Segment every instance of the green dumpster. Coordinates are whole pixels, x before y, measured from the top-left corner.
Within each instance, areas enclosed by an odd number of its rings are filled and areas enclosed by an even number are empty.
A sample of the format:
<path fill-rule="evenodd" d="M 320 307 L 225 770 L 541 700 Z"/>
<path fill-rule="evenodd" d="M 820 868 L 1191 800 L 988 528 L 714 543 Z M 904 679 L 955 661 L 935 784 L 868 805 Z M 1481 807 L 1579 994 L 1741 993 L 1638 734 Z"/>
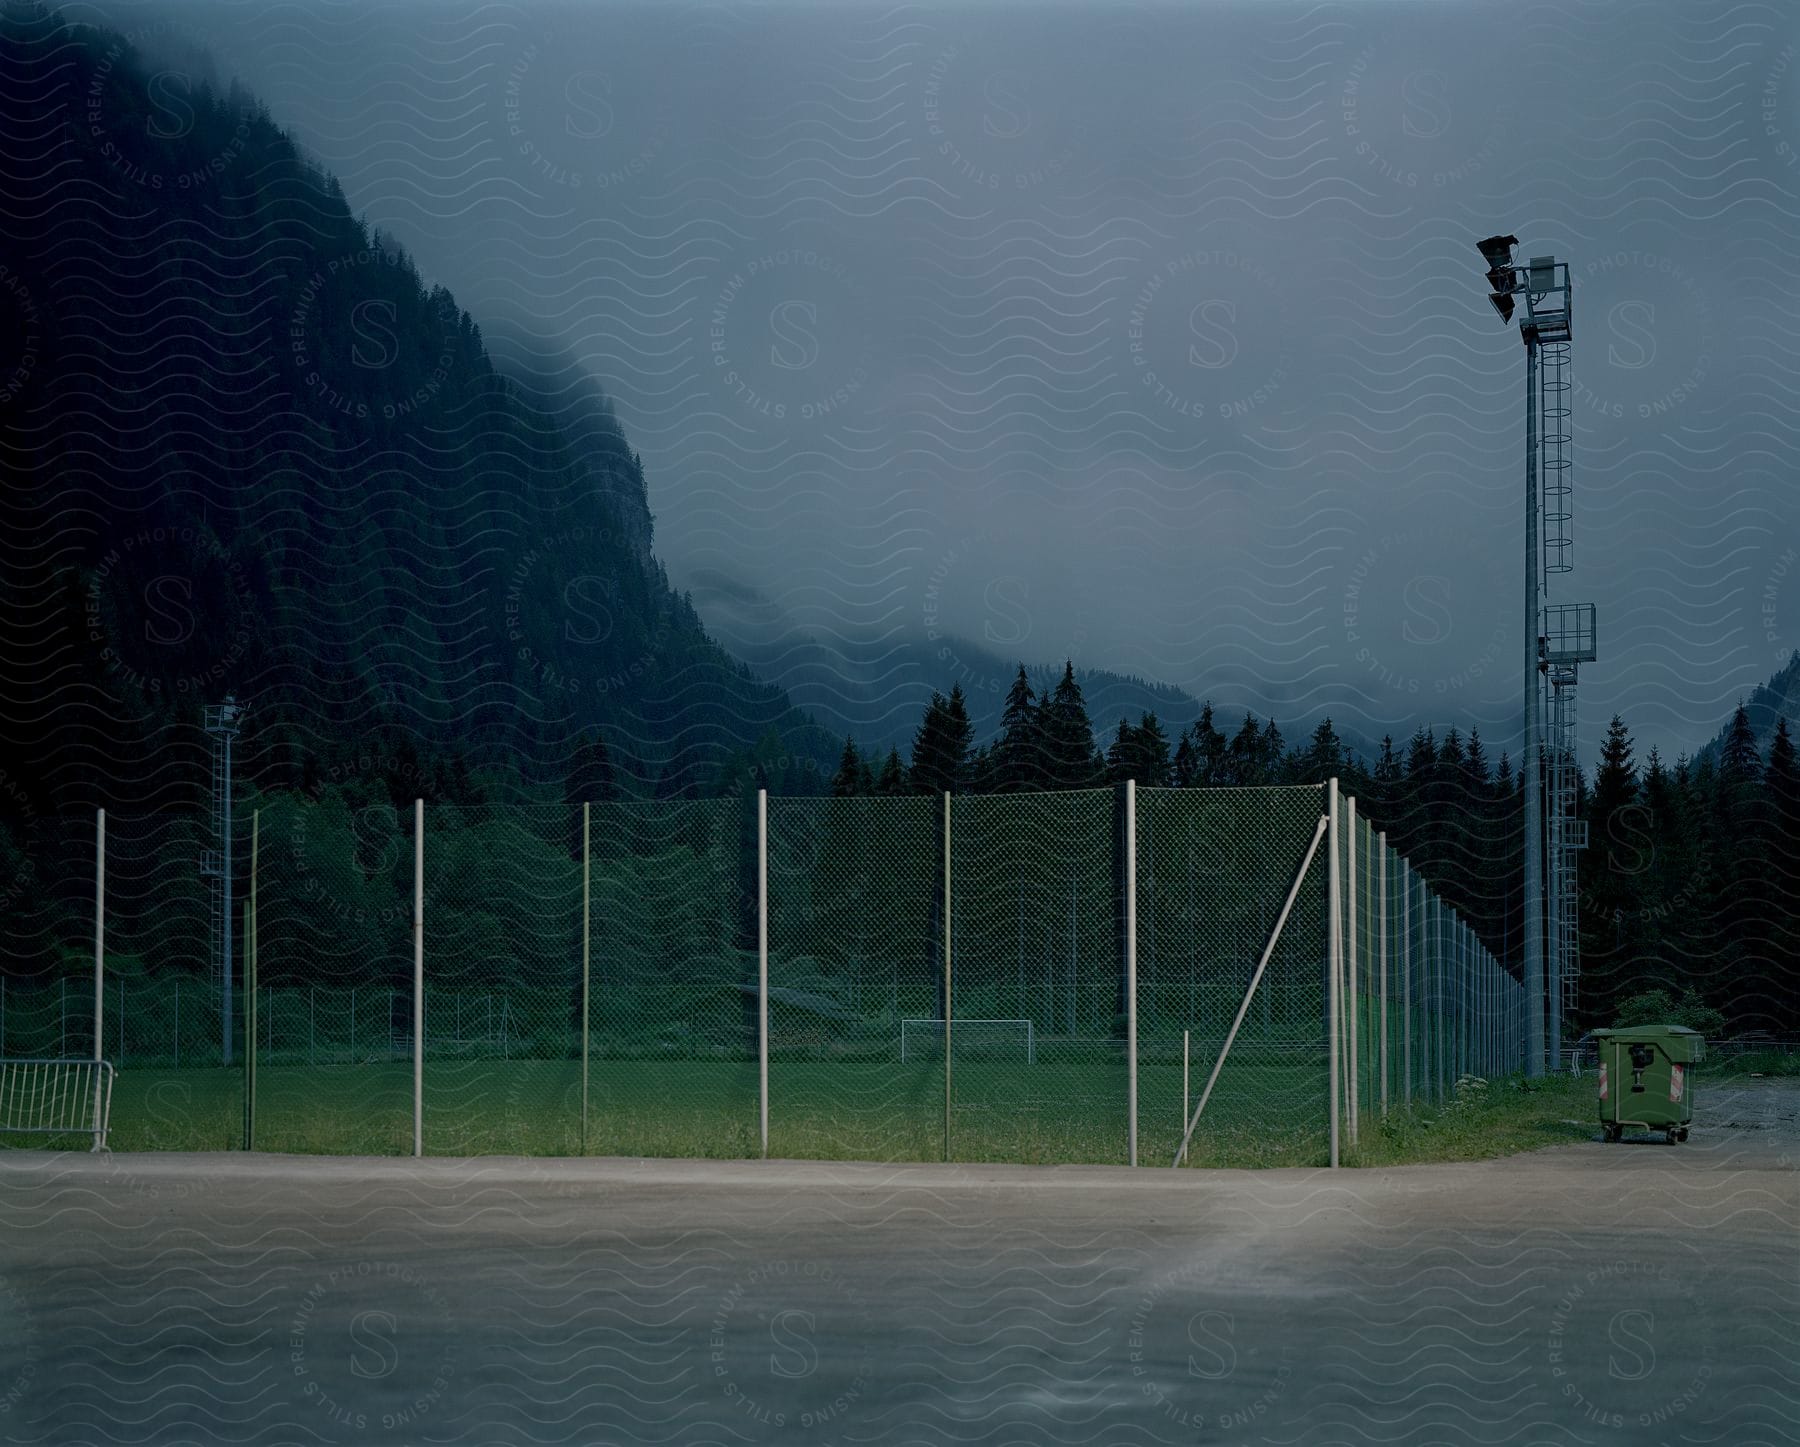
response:
<path fill-rule="evenodd" d="M 1598 1105 L 1604 1138 L 1611 1143 L 1620 1140 L 1626 1127 L 1665 1132 L 1668 1143 L 1687 1140 L 1691 1120 L 1694 1086 L 1692 1068 L 1703 1060 L 1704 1039 L 1697 1031 L 1677 1025 L 1662 1024 L 1597 1030 L 1592 1033 L 1599 1055 Z"/>

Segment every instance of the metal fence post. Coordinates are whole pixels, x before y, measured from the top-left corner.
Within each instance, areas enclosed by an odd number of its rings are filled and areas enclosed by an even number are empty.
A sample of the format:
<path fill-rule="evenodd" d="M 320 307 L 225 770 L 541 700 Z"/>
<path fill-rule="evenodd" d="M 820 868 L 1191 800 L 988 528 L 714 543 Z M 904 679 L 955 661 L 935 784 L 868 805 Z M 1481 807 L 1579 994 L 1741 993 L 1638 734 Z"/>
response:
<path fill-rule="evenodd" d="M 1419 898 L 1419 994 L 1420 1010 L 1419 1029 L 1420 1041 L 1419 1090 L 1425 1100 L 1435 1101 L 1436 1067 L 1434 1051 L 1435 1009 L 1435 945 L 1434 940 L 1435 918 L 1435 903 L 1426 880 L 1421 875 Z"/>
<path fill-rule="evenodd" d="M 944 1081 L 944 1161 L 949 1162 L 951 1154 L 952 1065 L 951 1035 L 953 1010 L 952 973 L 952 931 L 951 918 L 952 846 L 951 842 L 952 796 L 947 789 L 943 795 L 943 902 L 944 946 L 943 976 L 944 986 Z"/>
<path fill-rule="evenodd" d="M 1346 876 L 1343 884 L 1346 901 L 1345 931 L 1347 939 L 1345 955 L 1346 986 L 1345 999 L 1348 1038 L 1346 1071 L 1349 1144 L 1354 1148 L 1358 1144 L 1360 1085 L 1358 1051 L 1359 1019 L 1361 1000 L 1359 973 L 1359 890 L 1357 810 L 1355 797 L 1345 799 L 1346 821 Z"/>
<path fill-rule="evenodd" d="M 1459 987 L 1458 991 L 1460 1023 L 1459 1034 L 1462 1058 L 1462 1073 L 1469 1073 L 1475 1070 L 1473 1029 L 1474 1025 L 1472 979 L 1472 933 L 1467 921 L 1458 916 L 1459 949 Z"/>
<path fill-rule="evenodd" d="M 1494 1075 L 1498 1061 L 1497 1032 L 1499 1016 L 1497 983 L 1494 976 L 1491 958 L 1484 949 L 1482 953 L 1482 976 L 1484 988 L 1484 1018 L 1486 1025 L 1484 1033 L 1485 1073 Z"/>
<path fill-rule="evenodd" d="M 581 1152 L 585 1155 L 588 1149 L 590 994 L 591 898 L 590 803 L 584 802 L 582 806 L 582 905 L 581 1070 L 582 1074 L 580 1140 Z"/>
<path fill-rule="evenodd" d="M 243 954 L 245 980 L 242 995 L 245 1013 L 244 1028 L 244 1102 L 243 1147 L 246 1151 L 254 1149 L 256 1102 L 256 1080 L 257 918 L 260 809 L 253 812 L 248 897 L 245 902 L 245 944 Z"/>
<path fill-rule="evenodd" d="M 1451 1011 L 1452 1045 L 1451 1051 L 1452 1081 L 1460 1080 L 1465 1071 L 1463 989 L 1463 924 L 1460 916 L 1453 908 L 1450 912 L 1451 928 L 1450 954 L 1451 962 Z"/>
<path fill-rule="evenodd" d="M 1454 1079 L 1460 1080 L 1467 1071 L 1465 988 L 1466 983 L 1465 926 L 1460 914 L 1452 910 L 1453 1009 L 1454 1045 L 1452 1056 Z"/>
<path fill-rule="evenodd" d="M 1460 1024 L 1458 964 L 1460 922 L 1454 907 L 1445 905 L 1446 946 L 1446 973 L 1445 977 L 1447 1046 L 1446 1051 L 1447 1081 L 1453 1099 L 1455 1081 L 1460 1078 L 1460 1053 L 1459 1046 Z"/>
<path fill-rule="evenodd" d="M 1460 984 L 1459 995 L 1462 1007 L 1463 1027 L 1461 1032 L 1465 1071 L 1475 1073 L 1477 1065 L 1475 1050 L 1475 1004 L 1473 964 L 1473 931 L 1466 920 L 1459 920 L 1459 932 L 1461 939 L 1460 960 Z"/>
<path fill-rule="evenodd" d="M 1469 922 L 1459 914 L 1456 918 L 1456 1041 L 1462 1052 L 1462 1068 L 1457 1074 L 1466 1074 L 1474 1068 L 1474 1013 L 1469 995 Z"/>
<path fill-rule="evenodd" d="M 1339 1041 L 1341 1002 L 1340 994 L 1342 953 L 1341 924 L 1342 916 L 1340 850 L 1341 844 L 1339 788 L 1338 780 L 1334 777 L 1327 784 L 1328 851 L 1327 856 L 1327 954 L 1325 971 L 1327 982 L 1327 1019 L 1330 1128 L 1329 1165 L 1335 1169 L 1340 1163 L 1340 1056 Z"/>
<path fill-rule="evenodd" d="M 423 863 L 424 855 L 422 798 L 416 798 L 414 814 L 415 847 L 414 852 L 413 982 L 413 1156 L 422 1158 L 422 1080 L 424 1013 L 423 982 Z"/>
<path fill-rule="evenodd" d="M 1127 779 L 1125 787 L 1125 947 L 1128 1078 L 1127 1086 L 1128 1132 L 1128 1165 L 1138 1166 L 1138 1077 L 1136 867 L 1136 780 Z"/>
<path fill-rule="evenodd" d="M 1441 897 L 1433 897 L 1436 916 L 1436 952 L 1437 1036 L 1436 1057 L 1438 1069 L 1438 1089 L 1440 1102 L 1447 1097 L 1450 1084 L 1448 1058 L 1448 1047 L 1450 1042 L 1448 1014 L 1449 1000 L 1449 924 L 1447 907 Z"/>
<path fill-rule="evenodd" d="M 1388 853 L 1386 832 L 1382 831 L 1378 837 L 1379 881 L 1378 887 L 1379 913 L 1379 937 L 1377 957 L 1380 964 L 1379 999 L 1380 1024 L 1379 1041 L 1380 1084 L 1380 1107 L 1383 1117 L 1387 1115 L 1389 1102 L 1389 1014 L 1388 994 L 1389 954 L 1388 919 L 1389 912 L 1388 879 Z"/>
<path fill-rule="evenodd" d="M 1409 863 L 1402 857 L 1400 864 L 1402 919 L 1401 924 L 1402 976 L 1402 1097 L 1410 1105 L 1413 1095 L 1413 1063 L 1412 978 L 1414 955 L 1412 944 L 1412 871 Z"/>
<path fill-rule="evenodd" d="M 769 1128 L 768 933 L 767 872 L 767 789 L 759 789 L 757 799 L 757 849 L 758 993 L 759 1125 L 761 1153 L 766 1160 L 768 1153 Z"/>
<path fill-rule="evenodd" d="M 97 1067 L 103 1056 L 104 927 L 105 817 L 105 809 L 97 811 L 96 842 L 94 968 L 94 1032 L 93 1049 L 95 1088 L 93 1107 L 94 1149 L 98 1152 L 102 1143 L 103 1103 L 102 1078 L 105 1072 Z"/>
<path fill-rule="evenodd" d="M 1434 1102 L 1441 1103 L 1443 1097 L 1442 1020 L 1442 901 L 1432 892 L 1429 903 L 1429 924 L 1431 939 L 1430 978 L 1431 1017 L 1429 1027 L 1431 1043 L 1430 1047 L 1432 1095 Z"/>

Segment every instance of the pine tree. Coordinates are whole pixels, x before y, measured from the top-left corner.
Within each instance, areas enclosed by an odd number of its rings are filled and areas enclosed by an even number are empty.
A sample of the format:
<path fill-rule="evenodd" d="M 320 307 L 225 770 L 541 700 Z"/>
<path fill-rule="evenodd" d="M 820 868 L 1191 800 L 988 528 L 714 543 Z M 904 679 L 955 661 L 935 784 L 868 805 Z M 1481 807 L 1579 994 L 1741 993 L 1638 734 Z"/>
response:
<path fill-rule="evenodd" d="M 1048 766 L 1048 787 L 1060 789 L 1077 789 L 1095 786 L 1100 777 L 1092 731 L 1081 688 L 1075 679 L 1071 661 L 1066 661 L 1064 674 L 1040 709 Z"/>
<path fill-rule="evenodd" d="M 947 712 L 950 729 L 949 737 L 951 789 L 955 790 L 963 781 L 969 764 L 974 736 L 973 726 L 968 714 L 966 699 L 958 682 L 952 688 L 948 701 Z"/>
<path fill-rule="evenodd" d="M 897 797 L 909 793 L 909 783 L 905 767 L 896 747 L 891 749 L 874 784 L 874 792 L 880 797 Z"/>
<path fill-rule="evenodd" d="M 1721 783 L 1728 788 L 1734 788 L 1759 778 L 1762 771 L 1762 763 L 1745 707 L 1741 701 L 1735 711 L 1720 753 L 1719 770 Z"/>
<path fill-rule="evenodd" d="M 1341 741 L 1327 715 L 1315 728 L 1306 748 L 1299 756 L 1297 783 L 1322 783 L 1345 773 L 1345 755 Z"/>
<path fill-rule="evenodd" d="M 1271 784 L 1282 782 L 1287 765 L 1285 741 L 1272 716 L 1268 721 L 1259 741 L 1258 752 L 1258 762 L 1263 782 Z"/>
<path fill-rule="evenodd" d="M 1415 868 L 1434 881 L 1439 877 L 1442 853 L 1434 823 L 1432 804 L 1438 770 L 1436 738 L 1430 729 L 1421 727 L 1409 738 L 1403 776 L 1394 789 L 1394 800 L 1390 831 L 1405 840 L 1404 848 Z"/>
<path fill-rule="evenodd" d="M 1192 788 L 1199 765 L 1199 755 L 1193 752 L 1193 736 L 1184 728 L 1181 732 L 1181 743 L 1175 744 L 1175 761 L 1174 766 L 1175 788 Z"/>
<path fill-rule="evenodd" d="M 998 792 L 998 773 L 996 749 L 983 744 L 976 749 L 966 765 L 964 777 L 964 792 L 978 795 Z"/>
<path fill-rule="evenodd" d="M 1597 766 L 1587 814 L 1590 845 L 1578 862 L 1583 895 L 1580 919 L 1582 950 L 1589 978 L 1604 982 L 1592 991 L 1594 1002 L 1609 1005 L 1618 992 L 1615 976 L 1634 948 L 1638 932 L 1643 876 L 1651 861 L 1647 817 L 1638 802 L 1639 785 L 1629 730 L 1620 716 L 1613 715 Z"/>
<path fill-rule="evenodd" d="M 1770 798 L 1771 811 L 1782 846 L 1789 859 L 1800 858 L 1800 801 L 1800 762 L 1791 735 L 1787 718 L 1779 717 L 1771 742 L 1764 774 L 1764 784 Z M 1790 893 L 1800 897 L 1800 879 L 1796 879 Z"/>
<path fill-rule="evenodd" d="M 965 700 L 958 683 L 947 699 L 941 693 L 934 691 L 914 740 L 911 771 L 914 791 L 930 794 L 958 791 L 966 782 L 973 731 L 967 712 Z"/>
<path fill-rule="evenodd" d="M 1593 799 L 1593 818 L 1597 827 L 1614 812 L 1635 800 L 1638 793 L 1638 779 L 1633 757 L 1634 750 L 1628 729 L 1620 715 L 1614 714 L 1611 720 L 1596 771 Z"/>
<path fill-rule="evenodd" d="M 1786 717 L 1779 717 L 1771 742 L 1764 777 L 1767 806 L 1767 851 L 1773 874 L 1766 942 L 1767 957 L 1774 985 L 1772 994 L 1778 1027 L 1785 1032 L 1800 1026 L 1800 932 L 1800 767 Z"/>
<path fill-rule="evenodd" d="M 1262 734 L 1252 713 L 1247 712 L 1243 723 L 1227 747 L 1222 782 L 1235 786 L 1255 786 L 1269 782 L 1262 773 Z"/>
<path fill-rule="evenodd" d="M 1227 740 L 1215 726 L 1212 706 L 1208 700 L 1203 706 L 1201 714 L 1193 728 L 1194 784 L 1204 787 L 1215 787 L 1225 782 Z"/>
<path fill-rule="evenodd" d="M 1134 776 L 1136 760 L 1135 736 L 1127 719 L 1121 716 L 1113 740 L 1106 754 L 1105 781 L 1109 784 L 1116 784 Z"/>
<path fill-rule="evenodd" d="M 951 727 L 948 715 L 948 702 L 941 693 L 934 689 L 913 741 L 909 774 L 914 792 L 925 794 L 941 793 L 949 789 L 953 780 L 950 752 Z"/>
<path fill-rule="evenodd" d="M 1728 997 L 1738 1002 L 1752 992 L 1747 975 L 1751 969 L 1747 956 L 1761 933 L 1759 917 L 1766 912 L 1768 872 L 1759 847 L 1757 822 L 1762 802 L 1764 766 L 1743 703 L 1738 704 L 1720 752 L 1713 788 L 1700 788 L 1701 799 L 1712 796 L 1712 841 L 1725 868 L 1720 872 L 1722 914 L 1719 921 L 1728 944 L 1723 962 L 1729 967 Z M 1695 767 L 1696 786 L 1701 784 L 1701 768 Z"/>
<path fill-rule="evenodd" d="M 1391 735 L 1383 736 L 1375 765 L 1369 775 L 1366 787 L 1372 814 L 1379 818 L 1389 834 L 1390 845 L 1405 852 L 1404 832 L 1399 825 L 1398 797 L 1401 781 L 1401 766 Z"/>
<path fill-rule="evenodd" d="M 1437 744 L 1433 733 L 1429 728 L 1420 727 L 1409 741 L 1406 762 L 1406 774 L 1408 778 L 1417 778 L 1422 784 L 1429 776 L 1437 757 Z"/>
<path fill-rule="evenodd" d="M 1002 713 L 999 738 L 994 747 L 994 787 L 1001 791 L 1020 791 L 1042 788 L 1045 775 L 1045 748 L 1037 699 L 1024 666 L 1020 664 L 1016 677 L 1007 695 Z"/>
<path fill-rule="evenodd" d="M 1171 762 L 1167 736 L 1154 712 L 1147 712 L 1140 717 L 1139 723 L 1133 734 L 1135 765 L 1136 771 L 1133 776 L 1141 787 L 1161 788 L 1168 786 L 1171 776 Z"/>
<path fill-rule="evenodd" d="M 1485 792 L 1490 783 L 1490 770 L 1484 746 L 1481 741 L 1478 727 L 1472 727 L 1465 752 L 1464 769 L 1468 781 L 1473 788 Z"/>
<path fill-rule="evenodd" d="M 831 797 L 854 797 L 859 793 L 866 770 L 853 738 L 847 736 L 837 769 L 830 782 Z"/>

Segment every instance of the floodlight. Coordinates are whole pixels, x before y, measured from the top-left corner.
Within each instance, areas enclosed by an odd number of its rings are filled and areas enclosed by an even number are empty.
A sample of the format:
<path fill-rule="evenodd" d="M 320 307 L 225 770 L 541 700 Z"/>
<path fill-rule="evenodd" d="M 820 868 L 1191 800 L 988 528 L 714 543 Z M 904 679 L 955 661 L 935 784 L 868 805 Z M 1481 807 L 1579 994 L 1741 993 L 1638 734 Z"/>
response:
<path fill-rule="evenodd" d="M 1499 315 L 1503 323 L 1510 322 L 1514 309 L 1514 303 L 1511 295 L 1497 291 L 1489 295 L 1489 300 Z"/>
<path fill-rule="evenodd" d="M 1512 250 L 1518 243 L 1518 237 L 1511 235 L 1489 237 L 1477 244 L 1490 268 L 1496 270 L 1503 268 L 1510 269 L 1512 262 Z"/>

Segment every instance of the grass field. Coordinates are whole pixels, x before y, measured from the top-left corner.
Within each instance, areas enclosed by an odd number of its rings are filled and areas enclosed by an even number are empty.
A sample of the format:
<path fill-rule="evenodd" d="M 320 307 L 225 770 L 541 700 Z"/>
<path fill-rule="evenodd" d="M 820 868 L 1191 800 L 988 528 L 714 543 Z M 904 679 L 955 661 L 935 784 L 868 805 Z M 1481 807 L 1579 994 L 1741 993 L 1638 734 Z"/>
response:
<path fill-rule="evenodd" d="M 1126 1080 L 1124 1063 L 1110 1059 L 956 1065 L 949 1121 L 949 1159 L 975 1163 L 1126 1163 Z M 792 1158 L 928 1161 L 945 1159 L 945 1092 L 942 1060 L 906 1064 L 777 1062 L 771 1066 L 770 1155 Z M 598 1155 L 742 1158 L 759 1155 L 756 1064 L 664 1061 L 592 1061 L 589 1071 L 585 1152 Z M 428 1155 L 572 1155 L 583 1153 L 581 1072 L 578 1061 L 427 1063 L 424 1079 L 424 1144 Z M 263 1066 L 257 1076 L 256 1149 L 275 1152 L 374 1155 L 411 1153 L 411 1066 L 400 1062 L 348 1066 Z M 1192 1165 L 1324 1165 L 1328 1146 L 1324 1083 L 1316 1066 L 1244 1064 L 1222 1076 L 1189 1152 Z M 117 1150 L 228 1150 L 242 1147 L 243 1077 L 237 1070 L 144 1067 L 120 1071 L 113 1100 L 111 1145 Z M 1168 1165 L 1181 1138 L 1182 1104 L 1180 1065 L 1146 1061 L 1139 1072 L 1140 1162 Z"/>
<path fill-rule="evenodd" d="M 1122 1164 L 1127 1160 L 1125 1067 L 1113 1059 L 956 1067 L 948 1159 L 969 1163 Z M 942 1061 L 907 1064 L 778 1062 L 771 1068 L 770 1155 L 788 1158 L 921 1161 L 946 1159 Z M 759 1153 L 755 1062 L 593 1061 L 589 1073 L 585 1154 L 747 1159 Z M 1443 1101 L 1392 1102 L 1386 1119 L 1365 1105 L 1357 1144 L 1343 1138 L 1344 1163 L 1365 1166 L 1486 1158 L 1594 1136 L 1593 1080 L 1550 1077 L 1526 1089 L 1517 1077 L 1470 1085 Z M 577 1155 L 583 1152 L 581 1071 L 575 1060 L 428 1064 L 425 1074 L 424 1137 L 427 1155 Z M 411 1151 L 411 1067 L 405 1062 L 346 1066 L 265 1066 L 258 1072 L 257 1150 L 300 1154 L 401 1155 Z M 1235 1065 L 1223 1074 L 1190 1148 L 1189 1164 L 1199 1167 L 1317 1166 L 1329 1159 L 1324 1082 L 1315 1066 L 1303 1063 Z M 111 1143 L 115 1150 L 234 1150 L 242 1144 L 242 1074 L 236 1070 L 145 1068 L 120 1071 L 114 1095 Z M 1182 1111 L 1180 1066 L 1146 1061 L 1139 1080 L 1140 1164 L 1166 1167 L 1180 1142 Z M 43 1145 L 43 1138 L 11 1137 L 9 1145 Z"/>
<path fill-rule="evenodd" d="M 1111 1059 L 956 1067 L 948 1158 L 969 1163 L 1122 1164 L 1127 1160 L 1125 1067 Z M 789 1158 L 930 1161 L 945 1159 L 944 1079 L 941 1061 L 907 1064 L 777 1062 L 771 1067 L 770 1155 Z M 585 1154 L 748 1159 L 759 1153 L 755 1063 L 661 1061 L 593 1061 L 589 1074 Z M 1516 1077 L 1469 1085 L 1446 1101 L 1393 1102 L 1386 1119 L 1365 1106 L 1357 1144 L 1342 1141 L 1345 1164 L 1368 1166 L 1485 1158 L 1594 1136 L 1593 1080 L 1553 1076 L 1526 1090 Z M 576 1061 L 428 1063 L 424 1091 L 425 1150 L 432 1155 L 582 1155 L 582 1077 Z M 411 1067 L 405 1062 L 347 1066 L 265 1066 L 258 1072 L 257 1150 L 302 1154 L 400 1155 L 411 1151 Z M 1247 1063 L 1224 1072 L 1194 1138 L 1188 1163 L 1200 1167 L 1316 1166 L 1329 1159 L 1324 1082 L 1313 1063 Z M 111 1145 L 121 1151 L 239 1149 L 242 1142 L 242 1075 L 235 1070 L 145 1068 L 120 1071 L 114 1096 Z M 1182 1108 L 1180 1065 L 1145 1061 L 1139 1080 L 1140 1164 L 1166 1167 L 1180 1141 Z M 43 1145 L 43 1138 L 12 1137 L 10 1144 Z"/>

